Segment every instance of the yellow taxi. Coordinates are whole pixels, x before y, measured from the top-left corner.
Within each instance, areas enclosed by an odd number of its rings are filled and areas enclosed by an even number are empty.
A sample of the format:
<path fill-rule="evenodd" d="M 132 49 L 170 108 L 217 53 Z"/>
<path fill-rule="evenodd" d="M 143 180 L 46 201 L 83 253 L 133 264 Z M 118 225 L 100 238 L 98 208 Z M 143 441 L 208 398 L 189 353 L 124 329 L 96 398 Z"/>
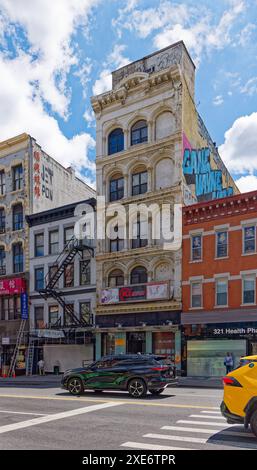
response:
<path fill-rule="evenodd" d="M 250 428 L 257 438 L 257 355 L 252 356 L 246 356 L 241 358 L 239 367 L 229 373 L 223 378 L 224 390 L 224 397 L 221 406 L 221 411 L 229 424 L 244 424 L 246 430 L 250 424 Z"/>

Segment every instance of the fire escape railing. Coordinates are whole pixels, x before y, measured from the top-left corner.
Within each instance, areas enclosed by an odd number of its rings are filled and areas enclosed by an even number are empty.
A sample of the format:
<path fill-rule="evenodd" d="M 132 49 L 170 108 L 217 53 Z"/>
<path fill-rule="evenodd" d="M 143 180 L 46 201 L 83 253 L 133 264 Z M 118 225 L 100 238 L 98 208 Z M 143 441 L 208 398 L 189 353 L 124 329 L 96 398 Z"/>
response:
<path fill-rule="evenodd" d="M 55 299 L 63 309 L 64 315 L 64 326 L 66 326 L 66 320 L 68 316 L 69 320 L 68 327 L 85 327 L 92 326 L 93 322 L 93 316 L 89 310 L 88 313 L 88 322 L 83 317 L 79 318 L 73 310 L 73 306 L 66 303 L 62 292 L 56 289 L 56 284 L 64 273 L 67 266 L 72 262 L 78 252 L 81 255 L 86 249 L 90 254 L 92 258 L 94 256 L 93 240 L 86 240 L 88 239 L 78 240 L 74 235 L 68 242 L 61 253 L 57 258 L 53 266 L 56 267 L 55 273 L 51 273 L 51 267 L 44 279 L 45 288 L 38 290 L 38 291 L 41 296 L 45 300 L 50 297 Z M 58 319 L 56 323 L 56 327 L 60 327 L 62 322 Z"/>

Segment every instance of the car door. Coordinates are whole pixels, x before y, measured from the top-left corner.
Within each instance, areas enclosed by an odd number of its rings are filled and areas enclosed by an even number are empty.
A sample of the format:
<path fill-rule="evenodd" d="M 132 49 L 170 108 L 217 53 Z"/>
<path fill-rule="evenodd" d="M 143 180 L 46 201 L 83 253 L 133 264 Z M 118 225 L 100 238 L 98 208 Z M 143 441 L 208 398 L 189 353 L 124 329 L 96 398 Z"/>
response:
<path fill-rule="evenodd" d="M 109 359 L 100 360 L 92 365 L 90 369 L 87 372 L 87 376 L 85 382 L 86 387 L 96 389 L 111 388 L 115 381 L 115 373 L 113 367 L 113 361 Z"/>

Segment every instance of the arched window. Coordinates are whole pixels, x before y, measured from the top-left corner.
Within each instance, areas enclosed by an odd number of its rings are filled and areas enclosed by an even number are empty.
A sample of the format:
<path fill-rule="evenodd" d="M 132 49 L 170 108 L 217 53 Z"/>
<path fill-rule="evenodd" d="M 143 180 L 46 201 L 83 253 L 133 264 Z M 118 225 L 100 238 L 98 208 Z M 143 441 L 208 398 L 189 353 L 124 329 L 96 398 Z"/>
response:
<path fill-rule="evenodd" d="M 23 227 L 23 208 L 22 204 L 16 204 L 13 208 L 13 230 L 21 230 Z"/>
<path fill-rule="evenodd" d="M 0 234 L 5 233 L 6 225 L 5 210 L 6 209 L 2 208 L 0 210 Z"/>
<path fill-rule="evenodd" d="M 16 273 L 23 272 L 23 250 L 22 243 L 15 243 L 17 244 L 13 244 L 13 272 Z"/>
<path fill-rule="evenodd" d="M 135 145 L 140 143 L 147 142 L 148 138 L 148 130 L 147 123 L 145 120 L 142 120 L 138 121 L 132 126 L 131 131 L 131 145 Z"/>
<path fill-rule="evenodd" d="M 117 252 L 123 250 L 124 246 L 124 239 L 122 235 L 123 231 L 121 228 L 120 232 L 117 224 L 116 226 L 112 227 L 112 228 L 110 236 L 110 252 Z"/>
<path fill-rule="evenodd" d="M 124 284 L 124 276 L 123 272 L 120 269 L 116 269 L 110 272 L 108 279 L 108 286 L 111 287 L 123 286 Z"/>
<path fill-rule="evenodd" d="M 146 170 L 142 170 L 142 171 L 132 174 L 132 196 L 146 193 L 148 189 L 147 182 L 148 184 L 148 174 Z"/>
<path fill-rule="evenodd" d="M 123 176 L 119 175 L 121 176 L 116 176 L 111 179 L 110 182 L 110 191 L 109 195 L 110 199 L 110 202 L 116 201 L 122 199 L 124 196 L 124 180 Z"/>
<path fill-rule="evenodd" d="M 110 133 L 108 139 L 108 155 L 110 155 L 124 150 L 124 134 L 122 129 L 121 128 L 117 128 Z"/>
<path fill-rule="evenodd" d="M 147 283 L 147 273 L 146 268 L 145 268 L 142 266 L 138 266 L 133 269 L 131 273 L 130 283 L 133 284 L 142 284 Z"/>

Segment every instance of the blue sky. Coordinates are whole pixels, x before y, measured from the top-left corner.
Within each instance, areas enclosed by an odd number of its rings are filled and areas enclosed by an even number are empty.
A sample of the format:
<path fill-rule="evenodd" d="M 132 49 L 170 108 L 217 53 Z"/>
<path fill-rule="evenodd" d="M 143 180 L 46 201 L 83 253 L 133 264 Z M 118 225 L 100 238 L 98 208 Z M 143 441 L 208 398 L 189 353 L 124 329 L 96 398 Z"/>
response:
<path fill-rule="evenodd" d="M 73 164 L 89 183 L 94 184 L 95 176 L 94 154 L 95 150 L 95 126 L 90 104 L 90 95 L 107 91 L 111 86 L 110 71 L 181 39 L 184 41 L 196 65 L 196 101 L 198 109 L 213 139 L 220 147 L 220 153 L 242 191 L 257 189 L 257 0 L 220 0 L 216 2 L 209 0 L 189 1 L 155 0 L 25 0 L 0 0 L 0 141 L 25 131 L 33 135 L 46 151 L 65 165 Z"/>

